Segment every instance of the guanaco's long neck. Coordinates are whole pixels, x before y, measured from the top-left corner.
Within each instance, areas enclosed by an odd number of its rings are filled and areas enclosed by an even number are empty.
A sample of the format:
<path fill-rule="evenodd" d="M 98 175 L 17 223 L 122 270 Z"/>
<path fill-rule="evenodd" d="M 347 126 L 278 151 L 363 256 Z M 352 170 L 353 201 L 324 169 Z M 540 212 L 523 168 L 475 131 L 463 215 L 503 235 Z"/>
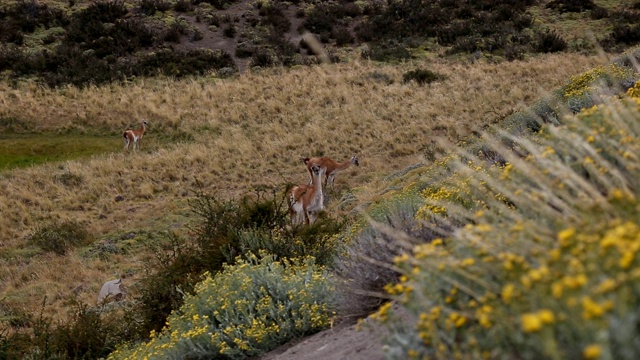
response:
<path fill-rule="evenodd" d="M 322 194 L 322 172 L 318 172 L 317 174 L 313 174 L 313 179 L 312 177 L 313 183 L 314 193 L 317 194 Z"/>
<path fill-rule="evenodd" d="M 141 136 L 143 135 L 146 130 L 146 126 L 143 122 L 142 125 L 143 126 L 139 129 L 140 135 Z"/>
<path fill-rule="evenodd" d="M 348 168 L 352 163 L 352 161 L 350 160 L 346 160 L 346 161 L 338 163 L 337 163 L 336 167 L 333 172 L 342 171 Z"/>

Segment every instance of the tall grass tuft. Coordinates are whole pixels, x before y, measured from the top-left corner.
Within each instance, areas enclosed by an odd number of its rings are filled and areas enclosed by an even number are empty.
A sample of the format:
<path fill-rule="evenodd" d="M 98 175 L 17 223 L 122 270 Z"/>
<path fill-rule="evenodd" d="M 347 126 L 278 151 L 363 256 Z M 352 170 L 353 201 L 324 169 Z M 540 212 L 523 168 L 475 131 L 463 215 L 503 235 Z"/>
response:
<path fill-rule="evenodd" d="M 30 243 L 39 247 L 43 250 L 48 252 L 52 252 L 58 255 L 64 255 L 71 249 L 82 245 L 86 245 L 90 238 L 90 234 L 82 224 L 72 220 L 58 222 L 42 226 L 37 229 L 31 237 L 29 241 Z"/>

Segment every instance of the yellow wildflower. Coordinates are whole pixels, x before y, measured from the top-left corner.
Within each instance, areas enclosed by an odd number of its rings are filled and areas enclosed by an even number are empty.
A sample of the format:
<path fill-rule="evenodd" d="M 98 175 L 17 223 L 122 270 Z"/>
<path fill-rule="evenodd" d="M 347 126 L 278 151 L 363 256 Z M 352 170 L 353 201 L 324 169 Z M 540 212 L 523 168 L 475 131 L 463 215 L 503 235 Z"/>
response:
<path fill-rule="evenodd" d="M 506 284 L 502 290 L 501 295 L 504 302 L 508 304 L 513 297 L 513 296 L 515 292 L 515 286 L 512 284 Z"/>
<path fill-rule="evenodd" d="M 598 345 L 592 344 L 584 348 L 583 353 L 583 357 L 586 359 L 597 359 L 601 356 L 602 352 L 602 348 Z"/>
<path fill-rule="evenodd" d="M 521 322 L 523 331 L 527 333 L 539 331 L 543 327 L 543 323 L 538 314 L 532 313 L 528 313 L 521 316 Z"/>
<path fill-rule="evenodd" d="M 543 309 L 538 312 L 538 314 L 542 322 L 546 324 L 551 324 L 555 321 L 555 317 L 552 311 L 551 311 L 547 309 Z"/>

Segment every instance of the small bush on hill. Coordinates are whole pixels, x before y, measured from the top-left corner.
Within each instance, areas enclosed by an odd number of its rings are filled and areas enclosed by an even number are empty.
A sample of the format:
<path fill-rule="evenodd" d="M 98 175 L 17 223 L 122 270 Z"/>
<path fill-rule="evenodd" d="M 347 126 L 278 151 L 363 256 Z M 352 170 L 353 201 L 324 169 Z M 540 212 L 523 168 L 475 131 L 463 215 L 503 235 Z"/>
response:
<path fill-rule="evenodd" d="M 593 0 L 553 0 L 546 4 L 547 8 L 553 9 L 562 13 L 569 12 L 581 12 L 595 9 L 597 6 Z"/>
<path fill-rule="evenodd" d="M 363 50 L 361 56 L 366 59 L 372 59 L 370 60 L 389 62 L 387 61 L 405 60 L 410 59 L 412 56 L 410 52 L 404 44 L 391 41 L 391 42 L 380 43 L 376 43 L 370 44 L 368 48 Z"/>
<path fill-rule="evenodd" d="M 172 5 L 170 1 L 164 0 L 140 0 L 139 9 L 141 13 L 149 16 L 153 16 L 157 12 L 165 12 L 171 9 Z"/>
<path fill-rule="evenodd" d="M 269 27 L 274 30 L 277 34 L 282 35 L 290 30 L 291 24 L 290 20 L 286 16 L 283 9 L 282 5 L 275 5 L 273 4 L 268 6 L 264 6 L 260 8 L 259 14 L 262 18 L 260 24 L 263 26 Z"/>
<path fill-rule="evenodd" d="M 52 252 L 59 255 L 64 255 L 70 249 L 87 243 L 90 239 L 90 235 L 83 225 L 69 219 L 68 221 L 58 222 L 39 227 L 31 237 L 29 241 L 30 243 L 39 247 L 43 250 L 48 252 Z"/>
<path fill-rule="evenodd" d="M 536 51 L 539 52 L 549 53 L 552 52 L 558 52 L 562 51 L 566 49 L 568 45 L 567 43 L 560 35 L 553 31 L 547 30 L 548 31 L 538 33 L 537 36 Z"/>
<path fill-rule="evenodd" d="M 115 311 L 107 311 L 103 308 L 92 308 L 75 300 L 67 304 L 71 307 L 69 320 L 55 322 L 50 318 L 43 314 L 44 310 L 37 316 L 31 316 L 33 333 L 19 332 L 1 332 L 0 337 L 0 356 L 5 359 L 57 359 L 61 360 L 82 359 L 93 359 L 104 358 L 115 349 L 118 344 L 136 339 L 141 335 L 135 327 L 136 321 L 132 320 L 133 313 L 126 308 Z"/>
<path fill-rule="evenodd" d="M 439 74 L 427 69 L 415 69 L 407 72 L 403 75 L 403 83 L 408 83 L 414 81 L 419 85 L 429 84 L 436 81 L 442 80 L 446 78 L 444 75 Z"/>
<path fill-rule="evenodd" d="M 173 8 L 174 11 L 184 13 L 192 11 L 194 8 L 193 3 L 189 0 L 179 0 L 174 3 Z"/>

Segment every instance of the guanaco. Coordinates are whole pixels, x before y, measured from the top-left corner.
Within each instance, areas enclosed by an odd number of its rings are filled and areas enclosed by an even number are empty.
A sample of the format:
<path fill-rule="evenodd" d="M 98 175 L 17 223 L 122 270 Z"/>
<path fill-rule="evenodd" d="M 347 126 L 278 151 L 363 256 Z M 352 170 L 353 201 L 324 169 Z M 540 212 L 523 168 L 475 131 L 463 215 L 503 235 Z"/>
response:
<path fill-rule="evenodd" d="M 292 225 L 300 224 L 303 216 L 307 225 L 314 222 L 317 218 L 317 212 L 323 210 L 324 206 L 324 200 L 322 188 L 322 177 L 326 170 L 318 165 L 314 164 L 310 168 L 312 175 L 312 185 L 303 184 L 294 186 L 290 191 L 290 205 L 289 209 Z"/>
<path fill-rule="evenodd" d="M 136 130 L 132 129 L 125 130 L 123 134 L 125 144 L 124 149 L 127 151 L 132 143 L 134 152 L 139 146 L 139 142 L 142 138 L 146 130 L 148 123 L 146 120 L 143 120 L 141 124 L 141 128 Z"/>
<path fill-rule="evenodd" d="M 343 162 L 337 162 L 328 157 L 320 157 L 304 158 L 303 160 L 311 176 L 311 166 L 315 164 L 319 165 L 326 170 L 325 175 L 325 187 L 328 182 L 333 190 L 335 179 L 335 175 L 340 172 L 346 170 L 349 166 L 354 165 L 359 166 L 359 162 L 358 157 L 354 156 L 350 159 Z"/>

